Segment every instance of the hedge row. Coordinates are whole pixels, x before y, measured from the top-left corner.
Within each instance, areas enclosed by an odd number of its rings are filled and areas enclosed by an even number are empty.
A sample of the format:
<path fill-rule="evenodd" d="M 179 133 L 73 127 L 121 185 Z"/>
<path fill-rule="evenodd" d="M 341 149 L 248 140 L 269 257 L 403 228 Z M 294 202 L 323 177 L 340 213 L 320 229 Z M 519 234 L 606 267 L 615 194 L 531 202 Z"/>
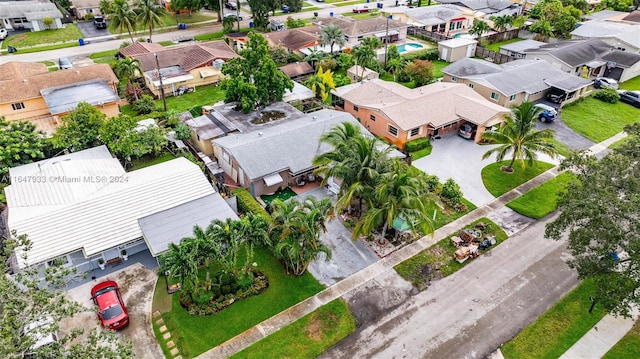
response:
<path fill-rule="evenodd" d="M 246 189 L 242 188 L 238 188 L 231 191 L 236 196 L 237 200 L 238 210 L 244 213 L 252 213 L 259 216 L 262 216 L 271 222 L 271 216 L 267 212 L 255 199 Z"/>
<path fill-rule="evenodd" d="M 415 152 L 426 148 L 431 147 L 431 143 L 429 139 L 427 138 L 419 138 L 406 142 L 405 145 L 405 150 L 409 152 Z"/>

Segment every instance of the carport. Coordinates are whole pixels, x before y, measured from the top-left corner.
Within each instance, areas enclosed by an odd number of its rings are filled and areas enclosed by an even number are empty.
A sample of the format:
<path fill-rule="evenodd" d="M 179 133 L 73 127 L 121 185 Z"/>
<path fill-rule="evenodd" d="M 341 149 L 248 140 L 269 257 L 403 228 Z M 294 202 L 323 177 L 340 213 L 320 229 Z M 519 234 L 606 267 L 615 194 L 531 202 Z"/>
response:
<path fill-rule="evenodd" d="M 573 75 L 566 74 L 566 76 L 557 77 L 544 79 L 545 84 L 549 85 L 551 88 L 548 93 L 559 92 L 565 93 L 559 102 L 560 106 L 572 102 L 581 97 L 589 91 L 589 87 L 592 83 L 592 81 Z"/>

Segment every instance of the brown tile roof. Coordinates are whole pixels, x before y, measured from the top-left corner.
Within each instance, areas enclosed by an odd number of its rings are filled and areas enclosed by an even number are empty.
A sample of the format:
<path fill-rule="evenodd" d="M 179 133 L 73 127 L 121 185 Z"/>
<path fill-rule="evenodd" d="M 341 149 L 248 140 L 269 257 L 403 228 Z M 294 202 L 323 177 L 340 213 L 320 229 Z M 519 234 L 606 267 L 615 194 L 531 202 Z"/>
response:
<path fill-rule="evenodd" d="M 292 63 L 279 67 L 280 70 L 285 73 L 288 77 L 292 78 L 295 77 L 309 74 L 314 72 L 313 67 L 307 62 L 295 62 L 297 63 Z"/>
<path fill-rule="evenodd" d="M 168 48 L 163 48 L 162 51 L 156 51 L 160 68 L 175 66 L 179 66 L 188 71 L 201 66 L 208 64 L 217 59 L 226 60 L 240 56 L 235 52 L 223 41 L 213 41 L 204 43 Z M 131 56 L 140 61 L 141 69 L 145 72 L 156 68 L 156 60 L 153 53 L 145 53 Z"/>
<path fill-rule="evenodd" d="M 263 34 L 271 46 L 283 46 L 292 51 L 296 51 L 302 48 L 312 46 L 316 41 L 320 41 L 320 36 L 315 34 L 319 32 L 318 26 L 312 26 L 316 30 L 310 29 L 296 28 L 288 30 L 272 32 Z"/>
<path fill-rule="evenodd" d="M 125 47 L 119 50 L 120 53 L 125 56 L 132 56 L 147 53 L 151 53 L 159 51 L 164 51 L 165 47 L 159 44 L 153 43 L 141 42 L 137 41 L 132 44 Z"/>
<path fill-rule="evenodd" d="M 41 63 L 21 62 L 10 62 L 0 65 L 0 81 L 13 80 L 20 80 L 34 75 L 48 72 L 47 66 Z"/>
<path fill-rule="evenodd" d="M 623 18 L 621 19 L 624 21 L 626 21 L 640 23 L 640 11 L 637 10 L 632 12 L 631 13 Z"/>
<path fill-rule="evenodd" d="M 46 88 L 72 84 L 95 79 L 102 78 L 109 84 L 117 83 L 118 80 L 108 64 L 99 64 L 91 66 L 74 68 L 74 69 L 36 74 L 20 79 L 13 79 L 0 81 L 0 103 L 7 103 L 34 98 L 41 97 L 40 90 Z"/>
<path fill-rule="evenodd" d="M 360 107 L 378 110 L 402 129 L 407 131 L 422 125 L 429 124 L 437 127 L 457 121 L 461 118 L 479 125 L 490 125 L 489 121 L 508 113 L 509 109 L 490 102 L 472 89 L 463 84 L 439 82 L 413 89 L 408 88 L 399 84 L 378 79 L 374 79 L 346 86 L 344 91 L 337 90 L 342 98 Z"/>
<path fill-rule="evenodd" d="M 357 20 L 346 17 L 330 17 L 317 20 L 313 23 L 323 26 L 331 24 L 335 24 L 343 30 L 346 35 L 351 36 L 359 36 L 386 31 L 387 27 L 387 19 L 383 17 L 379 17 Z M 388 20 L 388 30 L 396 30 L 408 27 L 408 25 L 395 20 Z"/>

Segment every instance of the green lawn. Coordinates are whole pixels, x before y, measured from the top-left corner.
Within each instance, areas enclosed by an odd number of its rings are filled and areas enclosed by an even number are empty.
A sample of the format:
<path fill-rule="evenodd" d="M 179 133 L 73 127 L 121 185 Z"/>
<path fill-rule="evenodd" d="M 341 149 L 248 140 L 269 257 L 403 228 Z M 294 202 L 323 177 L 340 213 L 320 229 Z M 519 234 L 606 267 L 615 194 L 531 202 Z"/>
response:
<path fill-rule="evenodd" d="M 415 85 L 413 81 L 405 82 L 400 82 L 394 81 L 394 76 L 390 72 L 386 72 L 380 75 L 380 79 L 385 81 L 396 82 L 404 86 L 412 89 L 415 88 Z"/>
<path fill-rule="evenodd" d="M 381 16 L 381 13 L 377 10 L 379 9 L 373 9 L 369 12 L 364 13 L 360 13 L 348 12 L 340 14 L 343 16 L 348 17 L 355 19 L 365 19 L 373 17 L 377 17 Z M 343 3 L 345 4 L 340 3 L 342 4 L 336 4 L 336 6 L 345 6 L 350 4 Z"/>
<path fill-rule="evenodd" d="M 640 321 L 636 321 L 634 326 L 610 351 L 606 353 L 603 359 L 633 358 L 640 358 Z"/>
<path fill-rule="evenodd" d="M 411 283 L 417 288 L 422 290 L 426 289 L 430 280 L 435 277 L 440 276 L 445 277 L 452 274 L 472 261 L 472 259 L 467 260 L 461 264 L 454 259 L 454 253 L 457 248 L 451 243 L 450 238 L 458 233 L 456 232 L 441 240 L 437 243 L 394 267 L 398 274 Z M 488 226 L 483 232 L 483 236 L 495 236 L 496 244 L 488 249 L 487 252 L 508 238 L 507 234 L 496 224 L 487 218 L 481 218 L 464 228 L 472 228 L 476 223 L 483 222 Z M 483 253 L 487 251 L 479 251 Z"/>
<path fill-rule="evenodd" d="M 127 170 L 131 171 L 136 170 L 147 167 L 157 164 L 165 162 L 177 158 L 173 154 L 169 153 L 165 153 L 158 157 L 149 156 L 148 158 L 147 156 L 137 159 L 132 160 L 133 166 Z"/>
<path fill-rule="evenodd" d="M 619 84 L 620 89 L 629 90 L 640 90 L 640 76 L 636 76 L 636 77 Z"/>
<path fill-rule="evenodd" d="M 337 299 L 323 306 L 311 313 L 232 356 L 233 359 L 248 358 L 262 359 L 267 358 L 314 358 L 356 330 L 356 322 L 344 301 Z"/>
<path fill-rule="evenodd" d="M 163 319 L 183 357 L 194 357 L 213 347 L 218 345 L 282 311 L 321 291 L 323 287 L 309 272 L 301 276 L 288 275 L 279 261 L 270 254 L 267 249 L 257 247 L 253 260 L 258 264 L 257 269 L 263 272 L 269 279 L 269 286 L 267 290 L 259 295 L 239 300 L 229 307 L 218 313 L 208 316 L 191 316 L 181 307 L 178 301 L 179 292 L 173 295 L 172 311 L 161 314 Z M 239 258 L 237 263 L 242 263 L 245 259 Z M 158 281 L 159 286 L 165 285 L 162 281 Z"/>
<path fill-rule="evenodd" d="M 440 78 L 444 76 L 443 72 L 442 74 L 442 69 L 450 64 L 450 63 L 447 62 L 442 60 L 433 60 L 432 62 L 434 66 L 433 71 L 433 78 Z"/>
<path fill-rule="evenodd" d="M 506 173 L 501 170 L 501 167 L 509 164 L 510 160 L 500 162 L 491 164 L 483 168 L 481 174 L 483 182 L 486 188 L 494 197 L 498 197 L 503 194 L 535 177 L 553 167 L 555 165 L 539 161 L 535 161 L 532 166 L 527 165 L 523 169 L 518 161 L 513 165 L 514 173 Z"/>
<path fill-rule="evenodd" d="M 561 155 L 565 157 L 567 157 L 571 155 L 574 151 L 574 150 L 562 142 L 561 142 L 554 138 L 552 142 L 555 146 L 556 151 Z"/>
<path fill-rule="evenodd" d="M 526 39 L 518 38 L 508 40 L 494 43 L 486 46 L 487 49 L 496 52 L 500 52 L 500 51 L 499 47 L 502 46 L 513 43 L 519 42 L 524 40 Z"/>
<path fill-rule="evenodd" d="M 65 43 L 61 43 L 50 45 L 33 47 L 29 48 L 24 48 L 18 49 L 18 53 L 22 54 L 38 52 L 45 51 L 54 50 L 79 46 L 79 42 L 69 42 Z M 2 52 L 6 54 L 6 42 L 2 43 L 3 48 Z"/>
<path fill-rule="evenodd" d="M 82 38 L 83 36 L 76 26 L 72 24 L 67 24 L 65 28 L 61 29 L 39 31 L 35 32 L 28 32 L 10 36 L 3 42 L 2 47 L 5 48 L 10 45 L 16 47 L 19 51 L 19 53 L 25 53 L 22 48 L 44 44 L 53 44 L 72 40 L 77 42 L 74 44 L 78 46 L 77 39 Z"/>
<path fill-rule="evenodd" d="M 557 208 L 557 202 L 559 198 L 559 192 L 565 192 L 567 185 L 575 176 L 567 172 L 565 172 L 533 189 L 507 204 L 508 207 L 525 216 L 536 219 L 540 219 L 552 212 Z"/>
<path fill-rule="evenodd" d="M 597 143 L 609 138 L 622 131 L 624 126 L 638 121 L 640 117 L 640 110 L 629 105 L 619 102 L 615 104 L 611 104 L 595 99 L 591 96 L 577 103 L 568 105 L 562 108 L 562 119 L 570 128 Z"/>
<path fill-rule="evenodd" d="M 59 70 L 59 68 L 57 64 L 55 62 L 51 61 L 41 61 L 39 62 L 46 65 L 49 72 L 53 72 Z"/>
<path fill-rule="evenodd" d="M 194 23 L 207 21 L 212 20 L 217 20 L 217 16 L 211 16 L 203 14 L 198 12 L 194 12 L 190 17 L 189 14 L 179 14 L 176 20 L 176 16 L 172 15 L 166 15 L 162 17 L 163 26 L 169 26 L 176 25 L 176 27 L 178 23 L 183 23 L 190 24 Z"/>
<path fill-rule="evenodd" d="M 609 146 L 610 149 L 616 149 L 622 147 L 626 142 L 630 140 L 630 138 L 631 137 L 627 136 L 615 142 L 610 145 Z"/>
<path fill-rule="evenodd" d="M 352 5 L 359 4 L 363 4 L 367 2 L 365 1 L 361 0 L 347 1 L 343 1 L 345 0 L 341 1 L 333 2 L 333 5 L 337 7 L 351 6 Z M 372 10 L 376 9 L 377 10 L 373 4 L 370 4 L 370 9 Z"/>
<path fill-rule="evenodd" d="M 546 312 L 541 317 L 518 334 L 515 338 L 503 345 L 501 349 L 503 356 L 508 359 L 558 358 L 597 323 L 606 313 L 596 304 L 592 314 L 588 313 L 591 302 L 588 297 L 595 292 L 594 284 L 590 281 L 583 281 L 579 286 L 562 299 Z M 638 356 L 626 356 L 622 355 L 614 358 L 630 358 Z"/>
<path fill-rule="evenodd" d="M 167 109 L 173 111 L 182 112 L 187 111 L 194 107 L 206 105 L 211 105 L 219 101 L 224 99 L 224 92 L 220 87 L 212 85 L 206 86 L 198 87 L 194 93 L 186 93 L 181 96 L 166 97 Z M 121 106 L 121 113 L 134 117 L 138 115 L 132 110 L 130 105 Z M 163 109 L 163 104 L 162 99 L 155 99 L 156 109 Z"/>

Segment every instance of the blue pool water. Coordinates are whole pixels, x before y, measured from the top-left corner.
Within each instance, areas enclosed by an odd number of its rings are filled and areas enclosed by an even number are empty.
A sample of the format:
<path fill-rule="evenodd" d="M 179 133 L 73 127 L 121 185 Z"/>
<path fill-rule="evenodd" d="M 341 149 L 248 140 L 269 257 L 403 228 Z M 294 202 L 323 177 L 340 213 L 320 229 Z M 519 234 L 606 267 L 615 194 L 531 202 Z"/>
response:
<path fill-rule="evenodd" d="M 420 44 L 416 43 L 408 43 L 400 45 L 397 48 L 399 53 L 403 53 L 405 52 L 423 48 L 424 47 Z"/>

